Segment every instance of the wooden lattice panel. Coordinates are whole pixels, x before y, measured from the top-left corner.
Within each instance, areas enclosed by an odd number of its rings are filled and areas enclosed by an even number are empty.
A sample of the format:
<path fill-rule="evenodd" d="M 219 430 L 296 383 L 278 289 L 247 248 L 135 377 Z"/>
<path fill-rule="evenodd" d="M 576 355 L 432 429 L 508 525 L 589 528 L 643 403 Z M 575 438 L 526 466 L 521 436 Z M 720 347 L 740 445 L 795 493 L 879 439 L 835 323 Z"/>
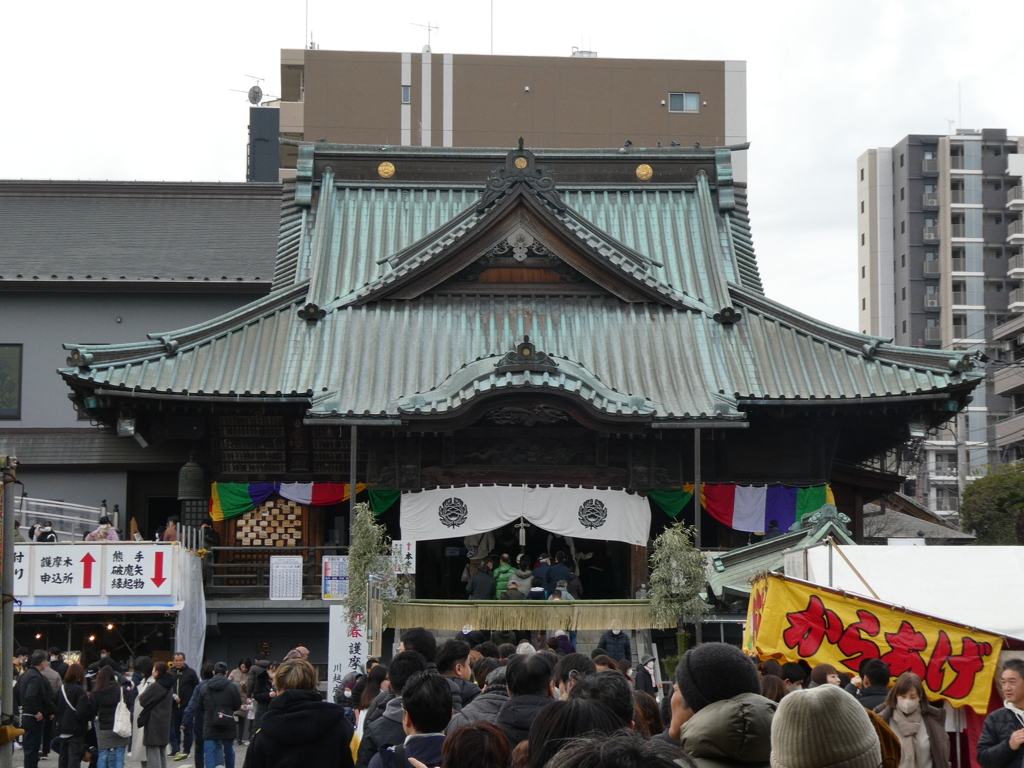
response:
<path fill-rule="evenodd" d="M 236 545 L 267 548 L 276 547 L 291 547 L 303 545 L 308 510 L 306 506 L 290 500 L 278 499 L 267 501 L 235 520 L 235 531 Z"/>

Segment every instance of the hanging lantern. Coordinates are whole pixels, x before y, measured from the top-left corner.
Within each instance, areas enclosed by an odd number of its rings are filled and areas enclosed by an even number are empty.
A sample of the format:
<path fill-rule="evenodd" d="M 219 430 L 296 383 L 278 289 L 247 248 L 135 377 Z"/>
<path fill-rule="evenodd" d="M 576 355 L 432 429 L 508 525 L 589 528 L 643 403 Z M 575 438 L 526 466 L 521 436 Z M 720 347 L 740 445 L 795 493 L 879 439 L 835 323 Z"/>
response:
<path fill-rule="evenodd" d="M 190 456 L 189 461 L 179 470 L 178 483 L 178 500 L 201 500 L 206 499 L 208 494 L 205 479 L 205 473 L 202 467 Z"/>

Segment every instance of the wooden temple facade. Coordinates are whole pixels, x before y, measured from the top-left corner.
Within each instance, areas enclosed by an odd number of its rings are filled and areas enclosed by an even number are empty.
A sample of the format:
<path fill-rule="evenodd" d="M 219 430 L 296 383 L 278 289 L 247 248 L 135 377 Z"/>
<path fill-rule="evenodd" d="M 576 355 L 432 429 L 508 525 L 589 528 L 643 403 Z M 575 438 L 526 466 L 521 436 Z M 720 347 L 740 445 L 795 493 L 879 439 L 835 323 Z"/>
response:
<path fill-rule="evenodd" d="M 106 425 L 130 417 L 147 442 L 187 444 L 209 480 L 221 482 L 358 483 L 373 489 L 412 491 L 438 486 L 493 483 L 610 486 L 638 492 L 679 489 L 689 482 L 831 486 L 839 510 L 852 518 L 854 539 L 862 536 L 862 505 L 900 487 L 898 468 L 887 460 L 913 432 L 938 426 L 964 408 L 978 379 L 967 361 L 947 352 L 906 348 L 821 323 L 765 297 L 752 244 L 745 185 L 733 182 L 730 149 L 502 150 L 300 144 L 297 179 L 284 185 L 274 288 L 268 296 L 212 321 L 122 345 L 67 344 L 70 365 L 61 371 L 81 410 Z M 270 500 L 282 521 L 251 513 L 227 523 L 225 545 L 242 545 L 263 525 L 274 525 L 279 547 L 346 542 L 348 504 L 321 507 Z M 452 542 L 421 543 L 421 568 L 441 576 L 418 579 L 420 596 L 456 597 L 463 560 L 451 561 Z M 619 556 L 629 570 L 618 598 L 645 581 L 646 549 L 628 546 Z M 748 541 L 704 513 L 701 545 L 721 548 Z M 382 515 L 397 539 L 400 502 Z M 651 538 L 671 519 L 655 506 Z M 529 552 L 547 549 L 541 536 Z M 681 516 L 693 521 L 692 503 Z"/>

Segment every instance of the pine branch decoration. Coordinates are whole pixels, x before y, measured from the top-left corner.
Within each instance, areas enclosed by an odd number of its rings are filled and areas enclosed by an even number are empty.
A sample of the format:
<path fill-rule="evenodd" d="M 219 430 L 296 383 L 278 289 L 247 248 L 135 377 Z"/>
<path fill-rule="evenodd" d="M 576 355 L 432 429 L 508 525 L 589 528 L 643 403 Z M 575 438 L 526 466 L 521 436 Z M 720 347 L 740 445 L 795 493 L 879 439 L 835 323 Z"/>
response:
<path fill-rule="evenodd" d="M 707 581 L 705 556 L 694 544 L 694 528 L 678 522 L 671 525 L 655 540 L 651 563 L 652 568 L 649 593 L 651 614 L 657 627 L 699 622 L 711 613 L 711 608 L 699 595 L 705 590 Z"/>

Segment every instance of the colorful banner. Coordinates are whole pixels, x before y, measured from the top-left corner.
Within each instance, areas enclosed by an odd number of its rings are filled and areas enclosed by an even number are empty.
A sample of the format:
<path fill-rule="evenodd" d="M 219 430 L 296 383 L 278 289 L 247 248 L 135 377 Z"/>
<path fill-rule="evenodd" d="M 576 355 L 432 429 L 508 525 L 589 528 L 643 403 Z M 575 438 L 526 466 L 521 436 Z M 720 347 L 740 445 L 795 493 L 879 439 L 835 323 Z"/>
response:
<path fill-rule="evenodd" d="M 550 533 L 569 537 L 619 541 L 644 547 L 650 538 L 650 507 L 645 497 L 621 490 L 592 488 L 542 487 L 493 485 L 439 488 L 426 491 L 403 493 L 400 519 L 402 540 L 414 541 L 460 538 L 493 530 L 523 517 L 530 523 Z"/>
<path fill-rule="evenodd" d="M 920 676 L 930 697 L 946 699 L 955 707 L 967 706 L 983 716 L 987 712 L 1000 650 L 1003 646 L 1003 637 L 928 617 L 911 614 L 880 603 L 771 574 L 753 583 L 743 648 L 762 659 L 775 658 L 782 663 L 804 659 L 813 666 L 824 662 L 856 674 L 867 659 L 879 658 L 890 666 L 893 677 L 908 671 Z"/>
<path fill-rule="evenodd" d="M 778 485 L 764 486 L 704 483 L 702 487 L 702 506 L 714 518 L 728 527 L 744 532 L 763 533 L 767 530 L 772 520 L 776 521 L 780 530 L 787 532 L 791 526 L 806 515 L 817 511 L 826 504 L 835 504 L 830 486 L 795 487 Z M 666 513 L 675 519 L 692 498 L 694 486 L 688 483 L 681 491 L 654 491 L 647 493 Z"/>
<path fill-rule="evenodd" d="M 307 505 L 326 506 L 341 503 L 348 500 L 350 484 L 340 483 L 220 483 L 214 482 L 211 487 L 210 515 L 216 522 L 241 515 L 253 509 L 275 493 L 286 499 Z M 357 494 L 366 489 L 365 484 L 357 484 L 356 489 Z"/>

